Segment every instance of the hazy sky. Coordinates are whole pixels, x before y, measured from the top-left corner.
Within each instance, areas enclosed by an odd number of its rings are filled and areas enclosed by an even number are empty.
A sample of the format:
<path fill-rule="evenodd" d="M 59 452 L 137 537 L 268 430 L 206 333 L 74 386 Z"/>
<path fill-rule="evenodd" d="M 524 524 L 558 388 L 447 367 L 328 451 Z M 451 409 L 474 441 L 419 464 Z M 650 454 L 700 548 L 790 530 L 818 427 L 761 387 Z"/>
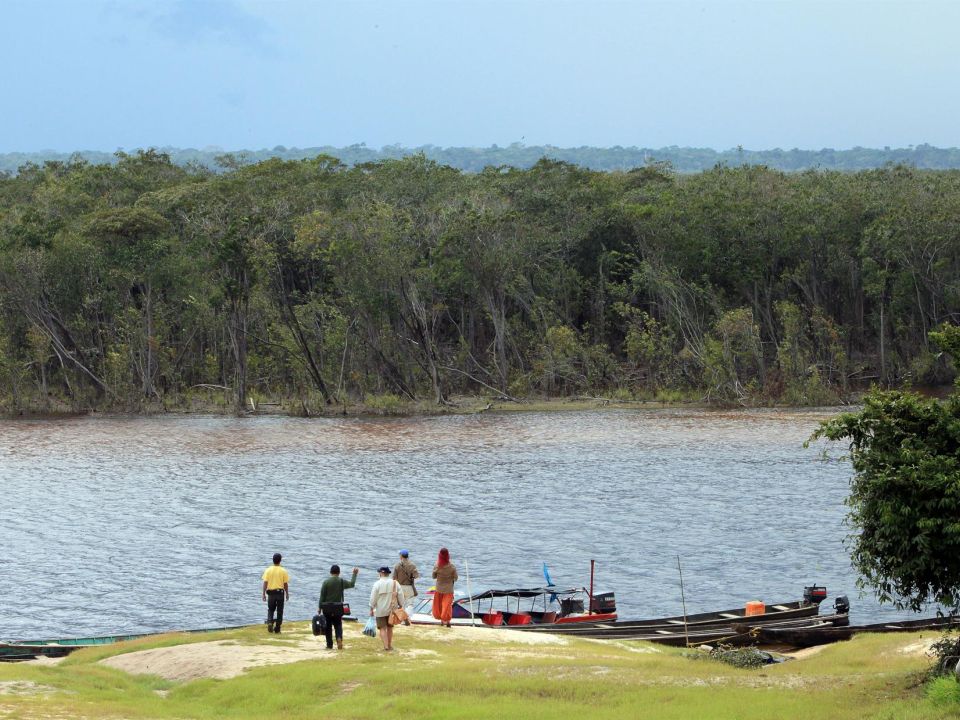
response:
<path fill-rule="evenodd" d="M 453 145 L 526 144 L 745 147 L 753 149 L 960 144 L 960 2 L 763 1 L 623 2 L 545 0 L 410 2 L 358 2 L 337 0 L 0 0 L 0 152 L 16 151 L 136 148 L 150 146 L 249 148 L 354 144 Z"/>

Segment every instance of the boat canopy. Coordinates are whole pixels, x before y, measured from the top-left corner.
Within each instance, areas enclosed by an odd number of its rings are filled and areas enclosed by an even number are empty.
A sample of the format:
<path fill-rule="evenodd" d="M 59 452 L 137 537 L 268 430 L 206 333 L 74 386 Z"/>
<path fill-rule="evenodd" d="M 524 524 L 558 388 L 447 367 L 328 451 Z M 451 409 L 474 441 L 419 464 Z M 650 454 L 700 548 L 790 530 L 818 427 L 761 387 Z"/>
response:
<path fill-rule="evenodd" d="M 538 588 L 496 589 L 487 590 L 459 600 L 456 602 L 466 602 L 485 599 L 490 599 L 502 597 L 519 598 L 529 598 L 545 595 L 568 596 L 582 593 L 586 591 L 581 588 L 564 589 L 553 587 L 542 587 Z"/>

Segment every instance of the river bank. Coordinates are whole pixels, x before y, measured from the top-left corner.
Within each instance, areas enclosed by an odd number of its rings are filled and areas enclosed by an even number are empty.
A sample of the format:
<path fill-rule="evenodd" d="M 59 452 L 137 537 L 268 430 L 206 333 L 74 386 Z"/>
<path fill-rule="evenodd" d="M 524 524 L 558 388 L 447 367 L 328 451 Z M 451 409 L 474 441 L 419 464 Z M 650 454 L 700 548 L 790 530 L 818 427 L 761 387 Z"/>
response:
<path fill-rule="evenodd" d="M 539 396 L 512 399 L 480 395 L 460 395 L 451 397 L 441 405 L 427 399 L 410 400 L 391 395 L 371 396 L 362 401 L 329 404 L 314 399 L 309 402 L 287 398 L 251 398 L 241 412 L 226 398 L 193 397 L 179 402 L 147 403 L 136 405 L 116 405 L 89 407 L 77 407 L 61 402 L 42 407 L 25 407 L 18 410 L 0 410 L 0 418 L 10 419 L 21 418 L 33 419 L 120 415 L 142 416 L 177 415 L 268 416 L 333 418 L 398 417 L 429 417 L 488 413 L 545 412 L 608 409 L 622 410 L 679 408 L 720 410 L 770 408 L 801 410 L 821 406 L 787 405 L 756 402 L 742 405 L 709 403 L 699 396 L 673 393 L 654 398 L 638 398 L 594 396 L 547 397 Z M 850 399 L 852 404 L 859 400 L 857 396 Z"/>
<path fill-rule="evenodd" d="M 888 717 L 923 720 L 956 717 L 958 697 L 953 679 L 927 686 L 923 675 L 932 662 L 926 652 L 936 633 L 863 636 L 799 655 L 783 663 L 745 670 L 702 657 L 703 653 L 629 641 L 594 641 L 475 628 L 399 627 L 393 653 L 378 651 L 379 641 L 361 636 L 359 624 L 346 625 L 344 652 L 326 651 L 322 638 L 312 637 L 306 622 L 285 624 L 283 636 L 268 636 L 260 626 L 200 636 L 170 635 L 80 651 L 57 664 L 46 662 L 0 665 L 0 717 L 25 719 L 122 717 L 130 720 L 172 718 L 409 718 L 551 718 L 572 716 L 596 718 L 738 718 L 743 720 L 776 718 L 831 719 Z"/>

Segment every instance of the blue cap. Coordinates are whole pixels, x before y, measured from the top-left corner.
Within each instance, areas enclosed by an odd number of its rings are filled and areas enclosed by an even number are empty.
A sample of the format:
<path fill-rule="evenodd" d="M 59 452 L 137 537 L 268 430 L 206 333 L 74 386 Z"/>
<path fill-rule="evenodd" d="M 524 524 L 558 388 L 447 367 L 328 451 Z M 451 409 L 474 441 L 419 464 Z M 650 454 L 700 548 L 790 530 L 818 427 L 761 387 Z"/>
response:
<path fill-rule="evenodd" d="M 403 557 L 408 557 L 409 555 L 409 550 L 403 549 L 399 551 L 399 555 Z"/>

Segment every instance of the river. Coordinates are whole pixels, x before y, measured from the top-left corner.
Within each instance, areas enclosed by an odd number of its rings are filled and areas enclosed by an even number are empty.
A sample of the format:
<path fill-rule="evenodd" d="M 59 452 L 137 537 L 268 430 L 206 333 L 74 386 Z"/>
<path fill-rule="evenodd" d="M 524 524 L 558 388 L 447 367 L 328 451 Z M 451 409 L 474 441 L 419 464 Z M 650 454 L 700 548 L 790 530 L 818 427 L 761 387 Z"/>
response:
<path fill-rule="evenodd" d="M 0 638 L 106 634 L 239 624 L 263 619 L 259 576 L 278 550 L 292 576 L 287 618 L 304 619 L 313 614 L 320 585 L 331 563 L 362 567 L 357 589 L 347 595 L 362 610 L 378 564 L 392 564 L 403 547 L 428 575 L 439 546 L 449 546 L 465 591 L 467 565 L 472 588 L 542 585 L 544 561 L 558 586 L 586 586 L 591 558 L 597 559 L 596 589 L 616 591 L 620 617 L 650 617 L 681 612 L 677 557 L 681 559 L 688 612 L 739 606 L 751 598 L 772 602 L 799 598 L 806 583 L 826 584 L 830 596 L 849 594 L 855 623 L 903 616 L 858 594 L 844 541 L 845 498 L 851 471 L 845 460 L 821 460 L 822 446 L 803 449 L 803 442 L 830 411 L 729 411 L 663 410 L 514 413 L 393 419 L 226 418 L 201 416 L 113 417 L 0 421 L 0 570 L 3 580 Z"/>

